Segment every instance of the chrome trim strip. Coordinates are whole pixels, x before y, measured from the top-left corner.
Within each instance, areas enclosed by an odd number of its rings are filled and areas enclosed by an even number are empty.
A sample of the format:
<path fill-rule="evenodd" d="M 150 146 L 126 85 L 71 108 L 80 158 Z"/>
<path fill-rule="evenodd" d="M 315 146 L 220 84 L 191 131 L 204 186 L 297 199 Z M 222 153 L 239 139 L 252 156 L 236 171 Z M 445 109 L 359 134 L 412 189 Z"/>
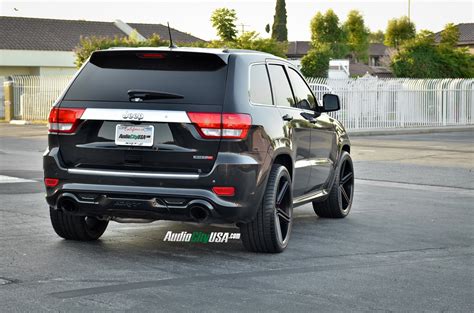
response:
<path fill-rule="evenodd" d="M 157 110 L 112 109 L 94 108 L 87 108 L 83 114 L 80 120 L 97 120 L 120 121 L 130 121 L 153 122 L 176 123 L 191 123 L 188 116 L 185 111 Z"/>
<path fill-rule="evenodd" d="M 120 177 L 143 178 L 154 178 L 177 179 L 198 179 L 200 174 L 194 174 L 172 173 L 163 173 L 141 172 L 119 171 L 98 170 L 92 169 L 80 169 L 74 168 L 72 169 L 67 169 L 67 172 L 71 174 L 86 175 L 92 175 L 114 177 Z"/>
<path fill-rule="evenodd" d="M 333 164 L 332 160 L 331 160 L 327 158 L 313 158 L 311 159 L 307 159 L 299 160 L 295 162 L 295 168 L 299 168 L 313 166 L 318 166 L 331 165 Z"/>

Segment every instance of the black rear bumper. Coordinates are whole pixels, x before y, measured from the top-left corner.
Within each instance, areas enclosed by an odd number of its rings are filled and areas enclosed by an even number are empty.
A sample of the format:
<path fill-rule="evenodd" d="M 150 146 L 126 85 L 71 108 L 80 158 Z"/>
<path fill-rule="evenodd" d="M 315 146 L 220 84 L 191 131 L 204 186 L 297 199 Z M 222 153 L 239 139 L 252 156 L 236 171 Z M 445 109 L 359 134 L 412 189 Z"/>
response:
<path fill-rule="evenodd" d="M 270 166 L 270 158 L 265 154 L 246 155 L 229 153 L 222 153 L 218 155 L 212 171 L 206 174 L 201 174 L 191 178 L 181 175 L 174 176 L 169 173 L 160 178 L 143 176 L 138 177 L 127 171 L 122 176 L 120 171 L 111 172 L 103 171 L 100 176 L 93 171 L 86 173 L 75 170 L 71 171 L 62 166 L 59 148 L 54 148 L 44 154 L 44 167 L 45 177 L 59 179 L 58 187 L 46 188 L 46 199 L 49 205 L 57 209 L 68 209 L 71 214 L 104 217 L 156 219 L 221 223 L 247 222 L 252 220 L 261 201 L 263 195 Z M 213 186 L 233 186 L 236 190 L 235 195 L 230 197 L 220 197 L 211 191 Z M 195 218 L 191 211 L 195 207 L 200 208 L 208 213 L 204 219 L 200 220 Z"/>

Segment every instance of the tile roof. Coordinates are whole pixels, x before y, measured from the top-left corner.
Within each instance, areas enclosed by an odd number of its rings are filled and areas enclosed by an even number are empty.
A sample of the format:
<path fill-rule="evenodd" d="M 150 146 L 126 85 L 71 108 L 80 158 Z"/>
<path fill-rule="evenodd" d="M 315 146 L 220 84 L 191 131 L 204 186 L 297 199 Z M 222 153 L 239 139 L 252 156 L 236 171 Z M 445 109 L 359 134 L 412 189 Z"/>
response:
<path fill-rule="evenodd" d="M 105 37 L 126 36 L 126 34 L 116 27 L 113 22 L 103 22 L 76 20 L 67 20 L 17 17 L 0 16 L 0 49 L 25 50 L 72 51 L 78 44 L 81 36 L 92 36 Z M 162 38 L 168 38 L 167 28 L 163 25 L 159 24 L 135 24 L 133 22 L 130 26 L 135 29 L 144 36 L 148 37 L 153 33 L 157 33 Z M 176 30 L 172 29 L 173 38 L 175 42 L 185 42 L 202 41 L 201 39 Z"/>
<path fill-rule="evenodd" d="M 150 24 L 130 23 L 126 23 L 131 27 L 137 30 L 137 32 L 147 38 L 151 36 L 154 33 L 158 34 L 161 39 L 168 39 L 169 35 L 167 26 L 160 24 Z M 173 39 L 174 43 L 185 42 L 202 42 L 205 40 L 198 38 L 191 35 L 177 30 L 171 27 L 171 32 Z"/>
<path fill-rule="evenodd" d="M 369 46 L 369 55 L 374 56 L 381 56 L 388 55 L 388 50 L 386 49 L 390 48 L 381 43 L 371 43 Z"/>
<path fill-rule="evenodd" d="M 458 44 L 462 45 L 465 44 L 474 44 L 474 23 L 462 23 L 455 25 L 458 27 L 459 33 L 459 39 Z M 435 38 L 436 42 L 439 42 L 441 38 L 441 31 L 436 33 L 435 34 Z"/>
<path fill-rule="evenodd" d="M 310 42 L 308 41 L 292 41 L 288 42 L 288 50 L 287 55 L 289 58 L 296 57 L 301 57 L 307 54 L 307 53 L 310 48 Z"/>

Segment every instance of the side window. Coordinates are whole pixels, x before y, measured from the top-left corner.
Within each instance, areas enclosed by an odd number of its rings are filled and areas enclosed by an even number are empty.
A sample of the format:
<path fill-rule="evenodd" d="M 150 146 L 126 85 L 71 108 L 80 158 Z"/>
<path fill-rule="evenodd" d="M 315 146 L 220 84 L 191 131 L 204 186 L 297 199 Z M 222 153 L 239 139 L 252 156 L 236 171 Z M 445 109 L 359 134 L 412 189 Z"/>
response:
<path fill-rule="evenodd" d="M 296 70 L 290 68 L 288 72 L 293 89 L 296 101 L 296 107 L 302 109 L 314 110 L 316 107 L 316 101 L 311 91 L 307 85 L 304 80 Z"/>
<path fill-rule="evenodd" d="M 278 106 L 294 107 L 294 100 L 292 91 L 287 77 L 284 67 L 280 65 L 269 65 L 268 69 L 269 69 L 270 76 L 275 103 Z"/>
<path fill-rule="evenodd" d="M 270 84 L 265 64 L 257 64 L 251 66 L 250 73 L 250 102 L 257 104 L 266 104 L 271 105 L 273 104 Z"/>

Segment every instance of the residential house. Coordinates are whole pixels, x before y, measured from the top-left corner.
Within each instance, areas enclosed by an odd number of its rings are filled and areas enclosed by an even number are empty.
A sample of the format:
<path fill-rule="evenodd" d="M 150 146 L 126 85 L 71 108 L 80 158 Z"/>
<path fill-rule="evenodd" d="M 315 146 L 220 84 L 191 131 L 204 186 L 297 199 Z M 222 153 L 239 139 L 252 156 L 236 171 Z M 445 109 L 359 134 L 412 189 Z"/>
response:
<path fill-rule="evenodd" d="M 474 23 L 461 23 L 456 25 L 458 29 L 459 33 L 459 38 L 457 46 L 460 47 L 464 47 L 468 48 L 469 52 L 474 55 Z M 441 38 L 441 31 L 436 33 L 435 34 L 435 42 L 439 42 Z"/>
<path fill-rule="evenodd" d="M 388 58 L 389 54 L 389 47 L 378 43 L 370 44 L 368 53 L 369 55 L 369 64 L 349 62 L 349 75 L 344 71 L 345 75 L 352 77 L 363 76 L 367 74 L 382 77 L 391 77 L 393 76 L 390 70 L 384 66 L 383 61 L 384 58 Z M 290 41 L 288 44 L 287 58 L 293 63 L 299 66 L 302 58 L 306 55 L 310 48 L 310 41 Z M 342 60 L 334 60 L 333 64 L 329 68 L 334 77 L 341 77 L 336 72 L 341 69 L 340 62 Z"/>
<path fill-rule="evenodd" d="M 113 37 L 117 36 L 122 37 L 127 36 L 136 31 L 135 35 L 142 39 L 150 37 L 154 32 L 162 38 L 168 39 L 168 28 L 161 24 L 125 23 L 119 20 L 112 22 L 34 18 L 0 16 L 0 76 L 23 75 L 70 75 L 76 71 L 74 49 L 79 43 L 81 36 Z M 195 42 L 204 40 L 172 28 L 171 33 L 175 42 Z"/>

